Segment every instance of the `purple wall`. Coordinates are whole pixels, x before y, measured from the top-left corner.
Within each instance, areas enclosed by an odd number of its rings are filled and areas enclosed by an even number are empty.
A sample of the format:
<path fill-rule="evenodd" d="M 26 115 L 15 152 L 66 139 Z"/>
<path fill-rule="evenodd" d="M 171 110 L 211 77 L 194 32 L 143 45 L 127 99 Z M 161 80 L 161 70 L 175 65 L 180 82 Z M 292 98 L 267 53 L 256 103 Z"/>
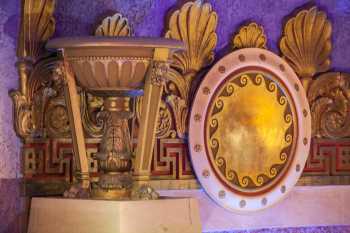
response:
<path fill-rule="evenodd" d="M 8 91 L 17 87 L 18 79 L 17 72 L 14 65 L 16 61 L 15 53 L 16 41 L 18 26 L 17 24 L 19 16 L 19 1 L 15 0 L 1 0 L 0 7 L 0 233 L 5 232 L 18 232 L 21 212 L 19 193 L 19 174 L 20 176 L 19 155 L 20 143 L 13 130 L 12 115 L 12 102 L 8 95 Z"/>
<path fill-rule="evenodd" d="M 16 178 L 19 174 L 19 141 L 16 136 L 12 126 L 12 102 L 8 95 L 9 90 L 12 89 L 17 88 L 18 79 L 17 72 L 15 68 L 15 64 L 16 60 L 15 53 L 17 30 L 17 20 L 19 16 L 19 5 L 15 3 L 17 1 L 9 0 L 2 0 L 0 4 L 0 46 L 1 50 L 0 55 L 0 120 L 0 178 Z"/>
<path fill-rule="evenodd" d="M 234 32 L 238 30 L 239 26 L 247 22 L 254 21 L 264 26 L 268 41 L 268 47 L 278 54 L 278 45 L 285 18 L 293 13 L 295 9 L 306 5 L 311 6 L 313 1 L 321 9 L 326 11 L 333 24 L 333 45 L 334 47 L 332 55 L 333 67 L 339 70 L 346 71 L 350 71 L 349 63 L 350 59 L 350 32 L 350 0 L 318 0 L 314 1 L 298 0 L 208 0 L 212 5 L 214 10 L 218 13 L 219 19 L 217 30 L 218 36 L 217 52 L 226 53 L 226 48 Z M 57 28 L 56 36 L 85 35 L 91 35 L 98 24 L 105 17 L 117 12 L 121 13 L 128 18 L 134 30 L 135 36 L 162 36 L 168 11 L 174 9 L 174 7 L 185 1 L 167 0 L 98 0 L 94 1 L 90 0 L 62 0 L 58 2 L 56 13 Z"/>
<path fill-rule="evenodd" d="M 6 232 L 16 233 L 18 229 L 18 220 L 21 213 L 19 191 L 20 168 L 19 163 L 19 148 L 20 144 L 13 130 L 12 115 L 12 104 L 8 94 L 9 90 L 18 87 L 18 76 L 14 65 L 16 60 L 15 55 L 16 40 L 19 20 L 19 0 L 0 0 L 0 7 L 0 125 L 0 232 Z M 164 24 L 168 11 L 185 1 L 167 0 L 58 0 L 56 12 L 57 27 L 56 36 L 91 35 L 95 27 L 105 16 L 110 15 L 118 11 L 128 18 L 137 36 L 163 36 Z M 219 55 L 217 59 L 228 51 L 228 44 L 233 33 L 238 30 L 239 26 L 246 22 L 255 21 L 264 26 L 268 41 L 268 47 L 278 53 L 277 44 L 281 35 L 282 23 L 285 17 L 291 14 L 295 8 L 303 6 L 307 1 L 303 0 L 209 0 L 214 9 L 219 15 L 219 19 L 217 31 L 219 39 L 217 49 Z M 333 24 L 333 51 L 332 55 L 333 67 L 341 71 L 350 71 L 350 0 L 315 0 L 314 3 L 327 12 Z M 282 232 L 350 232 L 350 229 L 332 227 L 330 228 L 313 228 L 309 230 L 287 230 Z M 259 232 L 272 232 L 268 230 Z"/>

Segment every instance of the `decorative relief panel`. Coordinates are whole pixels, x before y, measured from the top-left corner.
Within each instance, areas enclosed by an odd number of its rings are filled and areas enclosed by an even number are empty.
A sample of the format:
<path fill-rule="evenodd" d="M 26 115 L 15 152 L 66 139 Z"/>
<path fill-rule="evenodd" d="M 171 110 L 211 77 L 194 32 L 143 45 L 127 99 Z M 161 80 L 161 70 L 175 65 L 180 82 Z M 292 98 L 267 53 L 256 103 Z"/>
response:
<path fill-rule="evenodd" d="M 68 182 L 72 182 L 74 178 L 74 172 L 73 147 L 71 139 L 64 139 L 43 140 L 36 140 L 28 141 L 23 148 L 24 166 L 25 178 L 37 180 L 45 180 L 49 181 L 53 179 L 56 180 L 63 180 Z M 86 144 L 89 163 L 89 171 L 93 174 L 98 172 L 97 161 L 93 159 L 93 154 L 97 152 L 98 140 L 94 139 L 88 139 Z"/>
<path fill-rule="evenodd" d="M 335 138 L 333 139 L 348 137 L 350 136 L 350 116 L 349 112 L 350 108 L 349 94 L 350 82 L 350 74 L 337 72 L 329 72 L 319 75 L 311 84 L 308 92 L 308 96 L 311 108 L 313 121 L 313 134 L 317 137 Z"/>
<path fill-rule="evenodd" d="M 22 149 L 24 177 L 29 183 L 28 189 L 32 189 L 31 185 L 35 183 L 42 183 L 49 186 L 53 183 L 60 181 L 70 182 L 74 179 L 73 171 L 74 163 L 72 154 L 73 146 L 70 139 L 53 139 L 51 140 L 37 140 L 29 141 Z M 316 184 L 334 184 L 348 182 L 350 179 L 344 179 L 350 176 L 350 140 L 346 139 L 339 140 L 323 139 L 314 139 L 311 143 L 310 155 L 306 163 L 300 183 L 310 185 L 310 181 L 307 177 L 316 177 L 318 182 L 310 180 Z M 195 178 L 192 170 L 187 147 L 187 143 L 180 139 L 159 139 L 156 142 L 153 160 L 151 167 L 152 179 L 161 180 L 191 180 Z M 96 139 L 87 139 L 87 151 L 90 158 L 90 169 L 93 177 L 97 170 L 97 164 L 96 160 L 91 159 L 92 154 L 96 152 L 99 144 Z M 50 171 L 47 171 L 44 166 L 45 162 L 46 157 L 49 162 Z M 51 192 L 47 187 L 42 194 Z M 173 186 L 167 186 L 169 189 Z M 336 179 L 328 179 L 333 177 Z M 344 177 L 343 180 L 340 176 Z"/>
<path fill-rule="evenodd" d="M 332 33 L 332 26 L 325 12 L 319 11 L 316 6 L 308 10 L 303 10 L 289 20 L 285 26 L 283 36 L 280 43 L 280 48 L 286 61 L 292 66 L 299 76 L 303 83 L 304 87 L 307 92 L 313 121 L 312 128 L 314 137 L 339 138 L 350 137 L 350 126 L 349 119 L 350 119 L 348 99 L 349 82 L 350 74 L 335 72 L 327 72 L 331 67 L 331 63 L 330 56 L 332 49 L 331 37 Z"/>
<path fill-rule="evenodd" d="M 328 139 L 314 139 L 306 165 L 303 172 L 307 175 L 339 176 L 350 175 L 350 140 L 346 139 L 338 140 L 337 141 Z"/>
<path fill-rule="evenodd" d="M 55 29 L 55 21 L 52 15 L 55 7 L 55 0 L 46 1 L 42 0 L 27 0 L 23 1 L 22 18 L 19 35 L 17 52 L 18 60 L 17 65 L 20 78 L 20 89 L 9 93 L 14 102 L 14 115 L 16 116 L 14 121 L 16 133 L 22 138 L 29 137 L 42 136 L 42 125 L 43 115 L 42 106 L 50 96 L 49 86 L 50 82 L 45 78 L 55 64 L 56 58 L 46 58 L 48 54 L 43 49 L 46 42 L 52 35 Z"/>
<path fill-rule="evenodd" d="M 65 138 L 56 139 L 45 140 L 36 139 L 29 141 L 23 146 L 24 172 L 24 176 L 27 180 L 36 181 L 40 181 L 45 180 L 49 183 L 58 180 L 70 182 L 74 179 L 73 145 L 71 139 Z M 159 180 L 175 180 L 194 179 L 188 155 L 187 144 L 181 139 L 159 139 L 156 142 L 151 169 L 152 178 Z M 86 142 L 87 151 L 89 163 L 89 170 L 93 177 L 98 171 L 97 161 L 93 159 L 93 154 L 97 152 L 100 141 L 100 139 L 88 138 Z"/>
<path fill-rule="evenodd" d="M 174 179 L 178 180 L 187 179 L 194 179 L 190 162 L 188 152 L 187 144 L 181 139 L 161 139 L 156 142 L 153 160 L 151 167 L 151 172 L 152 176 L 156 179 Z"/>
<path fill-rule="evenodd" d="M 23 0 L 21 25 L 17 51 L 18 59 L 17 65 L 20 79 L 20 88 L 10 94 L 14 103 L 14 121 L 16 131 L 23 140 L 24 176 L 29 181 L 40 180 L 43 184 L 57 180 L 72 181 L 73 177 L 74 162 L 71 157 L 72 149 L 68 121 L 61 80 L 54 74 L 57 64 L 57 57 L 44 49 L 45 44 L 55 31 L 55 21 L 53 14 L 56 0 Z M 350 77 L 348 73 L 329 72 L 331 65 L 330 54 L 332 50 L 332 25 L 325 12 L 313 7 L 299 12 L 288 20 L 284 28 L 279 46 L 283 57 L 293 68 L 300 78 L 307 93 L 311 110 L 313 139 L 309 158 L 304 171 L 304 175 L 341 176 L 350 176 L 347 159 L 347 144 L 350 139 L 349 98 L 348 94 Z M 186 46 L 186 51 L 175 54 L 166 83 L 159 114 L 156 143 L 152 165 L 152 179 L 179 180 L 195 179 L 192 172 L 187 149 L 188 117 L 194 94 L 202 78 L 204 69 L 210 67 L 214 59 L 217 38 L 216 29 L 218 21 L 218 15 L 209 3 L 195 1 L 186 3 L 172 14 L 165 26 L 165 37 L 182 40 Z M 81 111 L 89 153 L 96 151 L 104 128 L 104 123 L 101 115 L 102 99 L 81 91 Z M 230 43 L 233 49 L 254 48 L 266 48 L 267 38 L 262 25 L 253 22 L 240 28 L 237 34 L 233 36 Z M 103 36 L 132 36 L 132 30 L 126 18 L 118 13 L 103 20 L 96 30 L 94 35 Z M 90 171 L 97 172 L 96 162 L 90 158 Z M 219 73 L 226 73 L 225 67 L 219 67 Z M 250 87 L 260 87 L 257 85 L 250 83 Z"/>

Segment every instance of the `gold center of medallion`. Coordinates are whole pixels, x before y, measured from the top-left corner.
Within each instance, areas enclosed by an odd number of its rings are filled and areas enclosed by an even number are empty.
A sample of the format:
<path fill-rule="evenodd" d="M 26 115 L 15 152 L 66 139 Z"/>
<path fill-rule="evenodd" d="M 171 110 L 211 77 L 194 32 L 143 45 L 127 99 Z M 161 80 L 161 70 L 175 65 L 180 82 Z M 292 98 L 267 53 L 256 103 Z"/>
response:
<path fill-rule="evenodd" d="M 294 125 L 293 113 L 288 98 L 285 94 L 282 86 L 271 78 L 271 75 L 266 74 L 260 73 L 245 73 L 231 77 L 217 91 L 208 111 L 207 115 L 209 123 L 206 128 L 206 134 L 207 148 L 212 165 L 217 172 L 220 178 L 224 183 L 237 190 L 244 191 L 260 191 L 268 187 L 283 171 L 287 166 L 293 145 Z"/>

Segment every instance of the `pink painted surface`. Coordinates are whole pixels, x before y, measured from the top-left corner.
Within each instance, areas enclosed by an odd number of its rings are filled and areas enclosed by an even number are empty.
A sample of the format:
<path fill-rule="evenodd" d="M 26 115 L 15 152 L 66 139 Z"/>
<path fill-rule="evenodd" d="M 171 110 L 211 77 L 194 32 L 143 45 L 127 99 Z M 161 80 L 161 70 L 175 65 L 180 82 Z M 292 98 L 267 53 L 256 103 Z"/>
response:
<path fill-rule="evenodd" d="M 318 227 L 311 227 L 291 228 L 280 228 L 268 229 L 270 228 L 255 230 L 246 230 L 228 231 L 224 231 L 206 232 L 209 233 L 349 233 L 350 231 L 350 226 L 320 226 Z"/>
<path fill-rule="evenodd" d="M 204 191 L 200 190 L 164 190 L 160 191 L 161 196 L 196 197 L 199 202 L 200 214 L 204 232 L 212 232 L 219 231 L 273 228 L 308 227 L 336 225 L 350 225 L 350 186 L 296 186 L 285 199 L 270 208 L 253 213 L 239 214 L 228 211 L 219 206 L 208 197 Z"/>

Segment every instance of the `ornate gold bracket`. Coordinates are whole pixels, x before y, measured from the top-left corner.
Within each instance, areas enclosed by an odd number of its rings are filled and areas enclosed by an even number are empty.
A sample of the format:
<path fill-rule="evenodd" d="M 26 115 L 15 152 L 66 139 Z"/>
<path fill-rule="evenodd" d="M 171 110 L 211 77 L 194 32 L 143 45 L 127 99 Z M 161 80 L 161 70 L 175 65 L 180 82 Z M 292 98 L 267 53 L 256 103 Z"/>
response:
<path fill-rule="evenodd" d="M 23 139 L 27 137 L 33 137 L 41 133 L 42 125 L 40 124 L 43 120 L 43 116 L 40 111 L 40 101 L 46 101 L 53 93 L 49 93 L 50 89 L 49 84 L 42 78 L 50 72 L 56 61 L 54 58 L 49 58 L 43 49 L 44 45 L 54 32 L 55 28 L 55 22 L 53 15 L 55 4 L 55 0 L 24 0 L 22 3 L 22 13 L 20 31 L 18 42 L 17 54 L 18 58 L 17 66 L 20 79 L 20 89 L 15 91 L 11 91 L 10 95 L 14 101 L 15 129 L 18 135 Z M 41 100 L 35 99 L 36 92 L 44 92 Z"/>

